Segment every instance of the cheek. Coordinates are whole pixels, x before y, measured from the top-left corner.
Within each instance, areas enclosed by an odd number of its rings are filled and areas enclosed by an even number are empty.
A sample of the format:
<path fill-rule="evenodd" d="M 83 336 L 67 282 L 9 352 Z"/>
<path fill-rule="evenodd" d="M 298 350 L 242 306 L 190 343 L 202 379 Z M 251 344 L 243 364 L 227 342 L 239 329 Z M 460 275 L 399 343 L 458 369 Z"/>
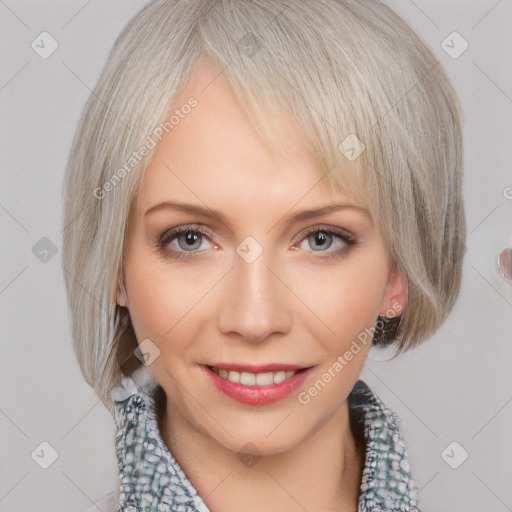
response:
<path fill-rule="evenodd" d="M 367 328 L 373 327 L 379 313 L 385 288 L 387 276 L 385 260 L 381 260 L 377 257 L 359 259 L 355 257 L 338 266 L 327 267 L 310 273 L 302 273 L 300 284 L 301 291 L 297 294 L 308 297 L 305 302 L 309 308 L 309 317 L 313 320 L 309 323 L 315 331 L 315 338 L 319 340 L 330 340 L 331 347 L 340 350 L 345 346 L 350 344 L 357 336 Z"/>
<path fill-rule="evenodd" d="M 126 285 L 128 289 L 130 314 L 135 333 L 139 341 L 148 338 L 155 342 L 161 350 L 178 352 L 193 334 L 190 330 L 199 325 L 197 317 L 201 309 L 200 303 L 207 299 L 208 291 L 212 289 L 215 283 L 215 278 L 196 267 L 196 271 L 189 266 L 180 267 L 170 263 L 155 262 L 155 256 L 143 256 L 129 260 L 137 263 L 130 264 L 127 260 L 126 271 Z"/>

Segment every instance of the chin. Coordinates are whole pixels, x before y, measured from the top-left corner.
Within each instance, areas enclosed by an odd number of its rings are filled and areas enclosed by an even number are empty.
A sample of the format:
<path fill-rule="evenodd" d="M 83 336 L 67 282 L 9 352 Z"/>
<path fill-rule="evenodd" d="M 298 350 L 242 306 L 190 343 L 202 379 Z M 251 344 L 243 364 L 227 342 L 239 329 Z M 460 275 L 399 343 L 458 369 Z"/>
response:
<path fill-rule="evenodd" d="M 264 413 L 260 410 L 247 414 L 234 413 L 214 416 L 223 418 L 221 426 L 211 419 L 211 417 L 199 419 L 199 423 L 203 435 L 215 441 L 224 448 L 236 453 L 245 453 L 258 456 L 267 456 L 280 454 L 292 450 L 308 440 L 322 426 L 308 425 L 306 418 L 297 418 L 297 410 L 292 408 L 279 410 Z"/>

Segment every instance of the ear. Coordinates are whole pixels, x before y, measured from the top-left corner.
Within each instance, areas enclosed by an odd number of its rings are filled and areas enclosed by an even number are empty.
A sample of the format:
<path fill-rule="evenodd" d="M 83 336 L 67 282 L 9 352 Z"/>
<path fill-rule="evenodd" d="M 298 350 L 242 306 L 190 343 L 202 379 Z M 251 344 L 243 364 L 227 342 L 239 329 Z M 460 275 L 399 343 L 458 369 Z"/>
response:
<path fill-rule="evenodd" d="M 122 279 L 118 279 L 116 289 L 116 301 L 119 306 L 126 307 L 128 303 L 126 291 L 124 285 L 124 283 Z"/>
<path fill-rule="evenodd" d="M 403 311 L 407 303 L 407 297 L 408 281 L 404 273 L 400 271 L 394 263 L 391 263 L 384 295 L 379 315 L 388 318 L 399 316 Z"/>

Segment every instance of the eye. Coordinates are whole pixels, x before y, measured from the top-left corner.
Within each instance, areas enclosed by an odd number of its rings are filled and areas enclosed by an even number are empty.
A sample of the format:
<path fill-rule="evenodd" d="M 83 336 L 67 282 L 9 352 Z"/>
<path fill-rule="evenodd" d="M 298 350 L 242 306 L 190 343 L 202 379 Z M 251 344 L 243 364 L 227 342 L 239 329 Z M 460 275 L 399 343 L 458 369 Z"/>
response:
<path fill-rule="evenodd" d="M 191 260 L 207 250 L 218 246 L 211 241 L 213 236 L 210 230 L 200 225 L 183 225 L 165 231 L 159 238 L 157 244 L 158 249 L 168 258 Z M 298 248 L 307 252 L 315 252 L 325 258 L 339 258 L 345 255 L 351 246 L 356 245 L 356 240 L 350 232 L 342 228 L 322 226 L 317 226 L 299 234 L 299 242 L 293 245 L 294 250 Z"/>
<path fill-rule="evenodd" d="M 307 240 L 310 246 L 315 251 L 319 250 L 322 251 L 325 249 L 329 249 L 332 245 L 334 241 L 334 238 L 332 234 L 320 231 L 314 233 L 307 236 Z"/>
<path fill-rule="evenodd" d="M 302 250 L 320 253 L 326 253 L 326 257 L 335 257 L 342 256 L 348 251 L 349 247 L 355 245 L 356 241 L 352 234 L 342 228 L 318 226 L 307 231 L 301 238 L 299 243 L 294 245 L 295 248 L 297 246 Z"/>
<path fill-rule="evenodd" d="M 157 244 L 159 249 L 168 257 L 185 258 L 192 258 L 199 252 L 211 248 L 212 244 L 210 240 L 210 235 L 209 231 L 202 227 L 193 225 L 184 225 L 165 231 L 160 237 Z"/>
<path fill-rule="evenodd" d="M 199 250 L 204 240 L 204 235 L 196 231 L 190 230 L 178 235 L 174 240 L 178 244 L 179 248 L 185 251 L 192 251 Z"/>

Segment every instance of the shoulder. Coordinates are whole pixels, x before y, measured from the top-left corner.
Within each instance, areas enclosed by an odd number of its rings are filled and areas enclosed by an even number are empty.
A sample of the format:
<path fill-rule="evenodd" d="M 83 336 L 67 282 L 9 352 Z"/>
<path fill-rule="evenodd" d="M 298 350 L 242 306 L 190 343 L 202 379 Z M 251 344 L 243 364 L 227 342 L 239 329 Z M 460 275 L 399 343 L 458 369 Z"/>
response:
<path fill-rule="evenodd" d="M 380 510 L 418 512 L 417 503 L 418 485 L 411 473 L 405 446 L 399 426 L 401 417 L 374 393 L 364 381 L 358 379 L 348 399 L 350 410 L 363 434 L 364 450 L 364 464 L 360 486 L 359 511 Z"/>
<path fill-rule="evenodd" d="M 89 507 L 83 512 L 117 512 L 118 508 L 118 504 L 117 493 L 116 491 L 112 491 L 104 496 Z"/>

